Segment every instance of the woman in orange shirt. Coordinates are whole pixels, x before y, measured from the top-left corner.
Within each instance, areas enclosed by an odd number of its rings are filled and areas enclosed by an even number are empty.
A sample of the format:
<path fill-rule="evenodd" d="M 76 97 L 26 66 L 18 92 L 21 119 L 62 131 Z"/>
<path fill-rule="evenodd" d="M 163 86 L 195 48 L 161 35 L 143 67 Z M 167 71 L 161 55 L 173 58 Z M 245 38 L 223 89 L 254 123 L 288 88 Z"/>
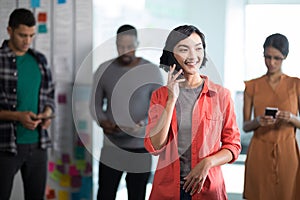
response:
<path fill-rule="evenodd" d="M 199 31 L 195 26 L 187 25 L 178 27 L 171 31 L 167 39 L 160 61 L 161 66 L 168 72 L 168 81 L 167 86 L 164 86 L 153 92 L 150 105 L 148 118 L 149 122 L 146 129 L 145 145 L 147 150 L 155 155 L 159 155 L 159 159 L 154 178 L 150 199 L 177 200 L 199 199 L 220 200 L 227 199 L 225 187 L 220 165 L 233 162 L 237 159 L 241 149 L 240 140 L 240 134 L 237 126 L 233 103 L 228 90 L 212 82 L 205 76 L 199 75 L 199 69 L 204 66 L 206 61 L 205 42 L 204 34 Z"/>
<path fill-rule="evenodd" d="M 266 74 L 258 78 L 249 81 L 245 81 L 244 102 L 244 123 L 243 128 L 245 132 L 255 131 L 248 149 L 245 170 L 244 199 L 252 200 L 292 200 L 297 199 L 295 195 L 300 186 L 296 184 L 296 177 L 299 166 L 299 152 L 295 136 L 296 128 L 300 128 L 300 121 L 297 116 L 299 112 L 300 104 L 300 79 L 295 77 L 288 76 L 282 72 L 282 64 L 289 52 L 289 44 L 288 40 L 284 35 L 276 33 L 267 37 L 263 46 L 265 63 L 267 70 Z M 268 114 L 266 107 L 273 107 L 279 110 L 273 116 Z M 255 117 L 251 119 L 252 109 Z"/>

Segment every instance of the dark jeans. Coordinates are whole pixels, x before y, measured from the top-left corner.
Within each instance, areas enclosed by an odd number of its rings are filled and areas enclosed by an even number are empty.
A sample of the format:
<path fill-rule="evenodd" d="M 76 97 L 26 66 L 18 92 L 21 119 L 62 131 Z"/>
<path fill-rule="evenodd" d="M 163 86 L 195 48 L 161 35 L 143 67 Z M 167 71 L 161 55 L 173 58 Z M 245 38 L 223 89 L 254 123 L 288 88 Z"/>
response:
<path fill-rule="evenodd" d="M 136 165 L 145 166 L 150 169 L 142 172 L 136 173 L 132 172 L 127 172 L 125 180 L 126 180 L 126 184 L 128 193 L 128 200 L 145 200 L 146 192 L 146 187 L 150 176 L 151 160 L 151 155 L 144 155 L 144 157 L 138 158 L 137 156 L 135 160 L 131 158 L 126 157 L 126 154 L 124 155 L 112 149 L 107 149 L 102 152 L 102 158 L 107 156 L 114 160 L 118 160 L 121 165 L 126 162 L 129 166 L 131 164 Z M 115 200 L 118 188 L 123 172 L 120 168 L 116 169 L 109 166 L 99 161 L 99 187 L 97 196 L 97 200 Z M 136 151 L 134 152 L 140 153 L 144 153 L 146 150 Z"/>
<path fill-rule="evenodd" d="M 181 187 L 180 192 L 180 200 L 191 200 L 192 198 L 190 194 L 190 190 L 189 192 L 185 192 Z"/>
<path fill-rule="evenodd" d="M 22 181 L 23 179 L 24 195 L 26 200 L 40 200 L 44 199 L 46 182 L 47 172 L 47 151 L 45 150 L 39 149 L 37 144 L 18 144 L 18 154 L 14 155 L 8 152 L 0 152 L 0 200 L 9 200 L 13 184 L 14 177 L 19 170 L 21 171 Z"/>

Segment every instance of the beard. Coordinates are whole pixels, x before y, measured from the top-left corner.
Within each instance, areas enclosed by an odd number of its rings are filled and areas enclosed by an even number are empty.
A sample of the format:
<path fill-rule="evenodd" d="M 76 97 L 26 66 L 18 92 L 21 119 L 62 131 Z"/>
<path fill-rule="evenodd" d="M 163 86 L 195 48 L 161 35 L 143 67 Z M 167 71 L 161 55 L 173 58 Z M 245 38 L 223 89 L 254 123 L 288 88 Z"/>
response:
<path fill-rule="evenodd" d="M 119 63 L 123 64 L 124 65 L 128 65 L 132 63 L 134 59 L 134 57 L 124 54 L 122 55 L 117 58 Z"/>

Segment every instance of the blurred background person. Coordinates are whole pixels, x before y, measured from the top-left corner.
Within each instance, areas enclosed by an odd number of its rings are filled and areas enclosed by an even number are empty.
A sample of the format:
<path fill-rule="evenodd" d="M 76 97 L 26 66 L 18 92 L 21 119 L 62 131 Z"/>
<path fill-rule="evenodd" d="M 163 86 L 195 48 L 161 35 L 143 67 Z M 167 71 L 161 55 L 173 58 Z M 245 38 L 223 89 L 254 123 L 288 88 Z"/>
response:
<path fill-rule="evenodd" d="M 300 127 L 300 121 L 297 116 L 299 112 L 300 104 L 300 79 L 295 77 L 288 76 L 282 72 L 282 64 L 287 57 L 289 50 L 289 43 L 287 37 L 281 34 L 277 33 L 267 37 L 263 45 L 263 53 L 267 70 L 266 74 L 253 80 L 245 81 L 244 100 L 244 106 L 243 111 L 244 119 L 243 128 L 245 132 L 255 131 L 248 149 L 245 168 L 244 198 L 250 200 L 271 200 L 296 199 L 295 195 L 299 187 L 296 183 L 296 176 L 299 166 L 299 152 L 295 136 L 296 129 Z M 272 107 L 278 109 L 274 116 L 268 114 L 267 107 Z M 251 118 L 253 110 L 253 118 Z"/>
<path fill-rule="evenodd" d="M 99 188 L 97 198 L 99 200 L 115 200 L 117 191 L 123 172 L 127 172 L 125 179 L 128 193 L 128 200 L 144 200 L 146 193 L 146 186 L 149 179 L 151 168 L 151 156 L 145 149 L 143 141 L 145 134 L 145 126 L 147 123 L 147 113 L 152 92 L 163 84 L 163 79 L 158 67 L 149 61 L 141 57 L 137 57 L 135 53 L 138 43 L 137 31 L 135 27 L 125 24 L 117 30 L 116 44 L 118 53 L 118 57 L 102 63 L 94 74 L 93 89 L 91 101 L 91 111 L 94 119 L 103 130 L 104 134 L 104 143 L 101 151 L 99 167 Z M 151 77 L 151 82 L 146 81 L 145 77 Z"/>

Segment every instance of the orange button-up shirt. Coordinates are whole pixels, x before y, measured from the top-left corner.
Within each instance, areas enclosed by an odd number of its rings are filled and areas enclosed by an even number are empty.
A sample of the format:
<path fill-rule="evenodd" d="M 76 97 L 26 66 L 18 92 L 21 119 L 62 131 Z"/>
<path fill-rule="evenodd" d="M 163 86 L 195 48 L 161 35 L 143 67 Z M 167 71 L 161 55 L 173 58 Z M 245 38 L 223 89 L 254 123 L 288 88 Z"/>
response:
<path fill-rule="evenodd" d="M 193 169 L 202 159 L 211 155 L 215 154 L 222 149 L 227 149 L 232 152 L 233 158 L 230 163 L 234 162 L 237 158 L 241 150 L 240 137 L 240 133 L 236 121 L 236 116 L 234 110 L 234 105 L 228 90 L 208 80 L 208 77 L 202 76 L 205 80 L 204 87 L 195 104 L 192 116 L 191 165 Z M 158 150 L 153 147 L 149 136 L 150 132 L 160 118 L 166 105 L 168 96 L 168 88 L 164 86 L 153 92 L 150 105 L 148 117 L 149 122 L 146 128 L 145 146 L 148 151 L 155 155 L 159 155 L 158 163 L 153 182 L 152 189 L 150 196 L 150 200 L 180 200 L 180 164 L 178 152 L 177 130 L 176 107 L 174 109 L 168 136 L 168 140 L 165 146 Z M 227 199 L 226 191 L 223 177 L 221 167 L 217 166 L 210 169 L 202 189 L 200 193 L 195 193 L 192 198 L 194 200 L 198 199 L 217 200 L 222 200 Z"/>

